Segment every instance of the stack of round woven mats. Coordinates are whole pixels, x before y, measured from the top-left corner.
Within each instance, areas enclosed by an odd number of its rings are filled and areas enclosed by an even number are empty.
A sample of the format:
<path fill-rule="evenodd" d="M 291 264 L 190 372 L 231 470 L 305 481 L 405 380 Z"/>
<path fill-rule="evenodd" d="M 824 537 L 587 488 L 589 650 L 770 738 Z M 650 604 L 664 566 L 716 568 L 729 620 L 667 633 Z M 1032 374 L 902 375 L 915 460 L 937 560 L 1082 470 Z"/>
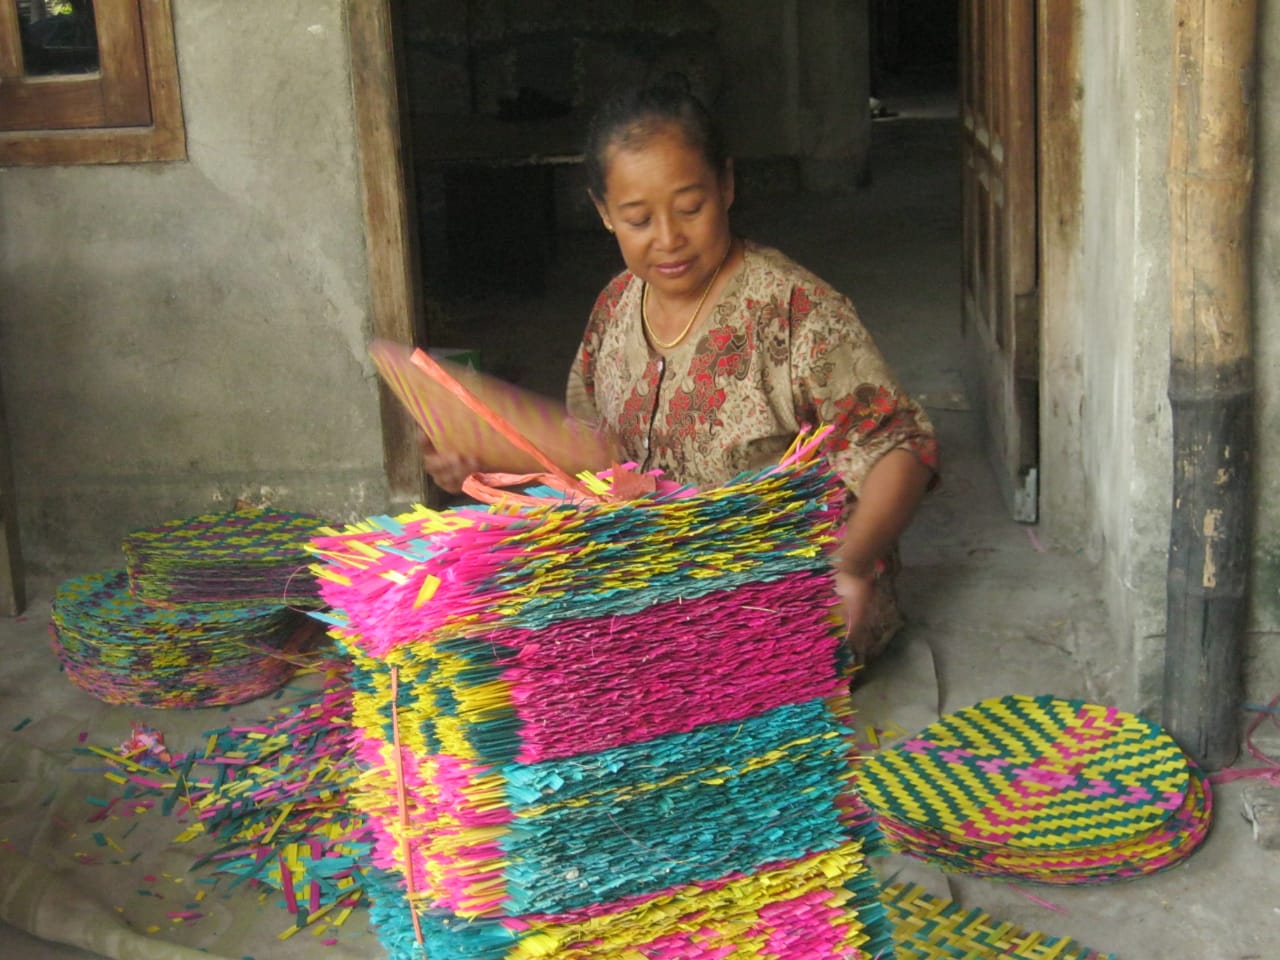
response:
<path fill-rule="evenodd" d="M 155 707 L 196 707 L 241 703 L 272 692 L 288 681 L 295 669 L 288 653 L 308 642 L 318 629 L 302 609 L 322 606 L 303 545 L 324 525 L 320 519 L 300 514 L 256 510 L 207 514 L 134 532 L 123 543 L 128 568 L 71 579 L 58 587 L 52 605 L 52 644 L 72 683 L 104 702 Z"/>
<path fill-rule="evenodd" d="M 1189 855 L 1207 835 L 1211 820 L 1211 792 L 1205 777 L 1165 731 L 1140 717 L 1103 706 L 1051 697 L 1010 696 L 986 701 L 944 717 L 906 741 L 865 761 L 858 777 L 859 788 L 891 849 L 971 875 L 1059 884 L 1082 884 L 1140 876 L 1168 867 Z"/>

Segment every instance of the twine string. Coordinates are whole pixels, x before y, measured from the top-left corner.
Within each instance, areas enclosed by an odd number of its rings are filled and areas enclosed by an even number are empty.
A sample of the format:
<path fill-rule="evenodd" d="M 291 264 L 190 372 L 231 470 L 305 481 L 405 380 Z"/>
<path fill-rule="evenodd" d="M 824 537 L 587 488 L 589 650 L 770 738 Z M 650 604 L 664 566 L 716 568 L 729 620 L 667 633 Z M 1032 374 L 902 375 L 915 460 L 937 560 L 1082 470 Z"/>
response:
<path fill-rule="evenodd" d="M 406 900 L 412 920 L 417 944 L 424 947 L 424 938 L 419 917 L 414 904 L 417 894 L 411 847 L 408 832 L 407 792 L 404 773 L 398 714 L 398 666 L 392 666 L 390 675 L 391 689 L 391 713 L 395 767 L 394 773 L 396 786 L 401 848 L 401 853 L 405 864 Z"/>
<path fill-rule="evenodd" d="M 1245 708 L 1253 711 L 1256 715 L 1247 726 L 1245 733 L 1245 744 L 1248 754 L 1264 766 L 1251 768 L 1233 768 L 1220 771 L 1209 776 L 1209 782 L 1215 785 L 1243 779 L 1255 779 L 1280 787 L 1280 761 L 1261 750 L 1254 741 L 1254 735 L 1261 724 L 1269 717 L 1280 727 L 1280 717 L 1277 713 L 1277 707 L 1280 703 L 1280 693 L 1264 706 L 1250 706 Z"/>

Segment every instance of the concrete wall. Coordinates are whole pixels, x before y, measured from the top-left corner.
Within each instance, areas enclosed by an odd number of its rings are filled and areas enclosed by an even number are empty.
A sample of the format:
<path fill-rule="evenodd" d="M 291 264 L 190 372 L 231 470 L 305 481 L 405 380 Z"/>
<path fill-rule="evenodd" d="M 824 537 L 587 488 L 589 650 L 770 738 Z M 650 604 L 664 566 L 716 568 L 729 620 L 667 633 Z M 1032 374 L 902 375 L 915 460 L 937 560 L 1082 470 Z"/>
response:
<path fill-rule="evenodd" d="M 1137 269 L 1139 259 L 1149 268 L 1150 254 L 1142 250 L 1137 237 L 1138 143 L 1132 134 L 1137 108 L 1137 86 L 1142 70 L 1131 59 L 1136 27 L 1131 0 L 1087 7 L 1082 20 L 1081 69 L 1083 76 L 1082 182 L 1083 186 L 1081 274 L 1090 279 L 1080 290 L 1079 314 L 1085 318 L 1079 345 L 1082 396 L 1080 409 L 1082 447 L 1080 454 L 1084 484 L 1081 496 L 1091 520 L 1086 547 L 1100 559 L 1110 608 L 1118 624 L 1120 645 L 1099 658 L 1100 663 L 1125 664 L 1121 651 L 1131 639 L 1137 606 L 1150 595 L 1150 585 L 1133 583 L 1131 570 L 1136 544 L 1129 520 L 1134 504 L 1128 485 L 1137 465 L 1133 455 L 1133 428 L 1137 398 L 1134 393 Z M 1114 678 L 1111 685 L 1132 690 L 1132 678 Z M 1152 367 L 1160 366 L 1159 356 L 1151 358 Z"/>
<path fill-rule="evenodd" d="M 139 526 L 233 504 L 240 496 L 338 519 L 373 512 L 386 502 L 373 370 L 366 358 L 368 289 L 343 0 L 280 0 L 266 5 L 217 0 L 172 0 L 189 155 L 185 164 L 0 169 L 0 375 L 9 417 L 24 551 L 32 569 L 76 570 L 111 559 L 123 534 Z"/>
<path fill-rule="evenodd" d="M 1093 654 L 1095 665 L 1110 674 L 1105 685 L 1121 704 L 1150 711 L 1162 685 L 1171 482 L 1171 425 L 1168 399 L 1170 282 L 1167 184 L 1172 23 L 1169 5 L 1157 0 L 1120 0 L 1112 4 L 1084 4 L 1081 52 L 1083 107 L 1081 244 L 1074 323 L 1045 336 L 1056 355 L 1044 358 L 1045 394 L 1053 404 L 1071 404 L 1061 384 L 1080 384 L 1079 423 L 1058 411 L 1045 418 L 1044 447 L 1052 452 L 1050 464 L 1079 460 L 1083 481 L 1078 492 L 1052 487 L 1050 524 L 1064 543 L 1084 548 L 1098 560 L 1114 627 L 1112 642 Z M 1280 87 L 1280 2 L 1263 0 L 1256 274 L 1258 442 L 1256 468 L 1258 503 L 1250 643 L 1250 687 L 1254 695 L 1270 694 L 1280 668 L 1280 448 L 1275 441 L 1280 423 L 1280 313 L 1280 274 L 1275 237 L 1280 226 L 1277 174 L 1280 169 L 1280 130 L 1273 118 Z M 1080 534 L 1067 534 L 1074 517 L 1087 520 Z"/>

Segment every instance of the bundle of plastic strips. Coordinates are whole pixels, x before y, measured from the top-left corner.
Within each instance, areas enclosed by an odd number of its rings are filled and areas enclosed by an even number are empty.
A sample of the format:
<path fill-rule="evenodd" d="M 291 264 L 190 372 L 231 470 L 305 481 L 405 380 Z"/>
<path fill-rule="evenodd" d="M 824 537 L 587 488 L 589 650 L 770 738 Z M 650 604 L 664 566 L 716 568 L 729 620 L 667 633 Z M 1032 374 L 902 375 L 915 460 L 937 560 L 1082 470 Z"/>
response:
<path fill-rule="evenodd" d="M 148 752 L 139 737 L 116 752 L 92 745 L 80 751 L 108 764 L 107 776 L 124 784 L 122 795 L 107 802 L 97 816 L 156 808 L 191 823 L 174 838 L 177 843 L 205 840 L 208 850 L 193 864 L 228 879 L 230 888 L 244 882 L 279 892 L 298 928 L 323 918 L 338 927 L 365 898 L 364 866 L 371 850 L 366 820 L 346 803 L 351 781 L 359 774 L 349 737 L 350 700 L 349 663 L 323 659 L 307 666 L 324 677 L 320 687 L 291 697 L 261 722 L 239 723 L 206 731 L 203 747 L 178 756 Z"/>
<path fill-rule="evenodd" d="M 313 541 L 327 620 L 353 659 L 353 727 L 364 772 L 352 788 L 352 803 L 369 818 L 382 894 L 375 896 L 374 919 L 391 957 L 560 958 L 891 957 L 887 924 L 861 850 L 868 819 L 851 788 L 855 759 L 828 562 L 844 491 L 817 458 L 818 437 L 805 436 L 783 463 L 706 492 L 662 490 L 638 501 L 608 501 L 608 482 L 596 482 L 602 502 L 556 501 L 379 518 Z"/>
<path fill-rule="evenodd" d="M 1190 855 L 1209 833 L 1213 801 L 1207 780 L 1167 733 L 1143 718 L 1105 706 L 1044 696 L 1011 696 L 984 701 L 943 718 L 894 748 L 880 752 L 860 767 L 859 788 L 891 848 L 968 874 L 1060 884 L 1082 884 L 1135 877 L 1164 869 Z"/>
<path fill-rule="evenodd" d="M 312 515 L 274 510 L 241 509 L 177 519 L 130 533 L 122 543 L 132 591 L 142 601 L 152 605 L 192 608 L 273 603 L 305 608 L 319 607 L 318 590 L 308 568 L 307 542 L 325 523 Z"/>
<path fill-rule="evenodd" d="M 237 704 L 277 690 L 296 670 L 293 661 L 281 652 L 306 645 L 317 631 L 305 614 L 279 605 L 235 606 L 230 608 L 162 609 L 138 601 L 130 591 L 126 572 L 119 570 L 73 578 L 61 584 L 54 593 L 51 616 L 52 645 L 72 683 L 105 703 L 174 708 Z"/>

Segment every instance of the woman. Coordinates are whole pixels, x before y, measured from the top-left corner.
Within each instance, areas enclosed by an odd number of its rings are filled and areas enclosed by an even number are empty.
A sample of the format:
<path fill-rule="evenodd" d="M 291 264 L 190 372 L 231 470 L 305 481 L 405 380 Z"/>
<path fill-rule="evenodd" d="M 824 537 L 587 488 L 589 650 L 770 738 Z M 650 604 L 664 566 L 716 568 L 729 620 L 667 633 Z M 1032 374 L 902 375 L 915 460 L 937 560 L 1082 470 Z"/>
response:
<path fill-rule="evenodd" d="M 612 431 L 625 457 L 674 479 L 707 488 L 779 459 L 804 423 L 834 426 L 825 453 L 849 489 L 851 508 L 834 562 L 836 589 L 843 601 L 854 659 L 864 660 L 880 652 L 901 624 L 893 595 L 896 544 L 937 470 L 937 448 L 927 416 L 899 388 L 848 299 L 779 252 L 734 236 L 727 216 L 734 199 L 734 171 L 706 109 L 686 91 L 666 84 L 623 93 L 606 102 L 593 120 L 585 155 L 589 192 L 604 226 L 616 239 L 627 269 L 609 284 L 596 301 L 570 374 L 566 398 L 571 415 Z M 473 466 L 428 450 L 427 469 L 450 490 Z"/>

